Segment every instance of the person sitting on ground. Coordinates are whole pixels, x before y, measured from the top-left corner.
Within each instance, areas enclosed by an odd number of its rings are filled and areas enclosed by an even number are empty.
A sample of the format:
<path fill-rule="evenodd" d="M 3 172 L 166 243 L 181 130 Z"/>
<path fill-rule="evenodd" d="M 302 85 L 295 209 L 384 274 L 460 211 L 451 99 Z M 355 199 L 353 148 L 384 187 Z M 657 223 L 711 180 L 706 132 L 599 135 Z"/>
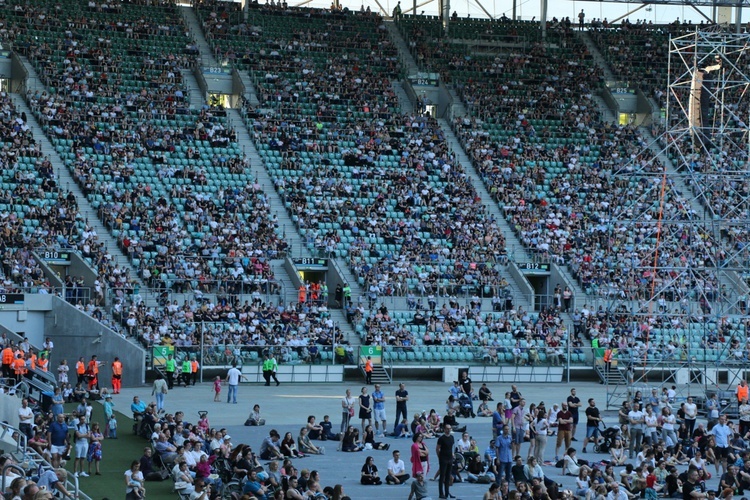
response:
<path fill-rule="evenodd" d="M 382 480 L 380 478 L 378 474 L 378 469 L 374 462 L 374 458 L 372 456 L 368 456 L 361 470 L 361 476 L 360 480 L 361 484 L 366 485 L 378 485 L 382 484 Z"/>
<path fill-rule="evenodd" d="M 316 423 L 316 417 L 312 415 L 308 416 L 306 428 L 307 428 L 307 438 L 314 440 L 325 440 L 325 436 L 323 436 L 323 427 Z"/>
<path fill-rule="evenodd" d="M 365 447 L 360 440 L 359 435 L 358 429 L 350 425 L 342 438 L 341 450 L 345 452 L 356 452 L 361 451 Z"/>
<path fill-rule="evenodd" d="M 300 453 L 298 449 L 294 438 L 291 432 L 287 432 L 284 437 L 280 443 L 279 447 L 284 457 L 289 458 L 297 458 L 304 457 L 304 454 Z"/>
<path fill-rule="evenodd" d="M 245 423 L 246 426 L 260 426 L 265 425 L 265 419 L 262 418 L 260 414 L 260 406 L 257 404 L 255 404 L 252 410 Z"/>
<path fill-rule="evenodd" d="M 386 482 L 389 484 L 404 484 L 411 477 L 406 471 L 406 467 L 404 461 L 400 457 L 400 450 L 394 450 L 392 454 L 392 459 L 388 463 L 388 473 L 386 477 Z"/>
<path fill-rule="evenodd" d="M 409 430 L 409 425 L 406 418 L 402 418 L 401 422 L 397 425 L 394 434 L 395 438 L 408 438 L 412 436 L 411 432 Z"/>
<path fill-rule="evenodd" d="M 280 438 L 279 432 L 272 428 L 268 436 L 263 441 L 261 445 L 260 456 L 262 460 L 282 460 L 284 457 L 278 445 Z"/>
<path fill-rule="evenodd" d="M 375 441 L 375 434 L 372 425 L 368 425 L 365 430 L 364 439 L 365 449 L 388 450 L 389 448 L 389 444 Z"/>
<path fill-rule="evenodd" d="M 325 415 L 320 425 L 322 428 L 322 434 L 326 440 L 330 440 L 339 441 L 341 436 L 340 434 L 332 432 L 333 425 L 331 421 L 329 415 Z"/>
<path fill-rule="evenodd" d="M 308 434 L 308 428 L 303 426 L 300 431 L 297 441 L 299 451 L 305 454 L 317 455 L 321 455 L 325 454 L 325 450 L 323 446 L 317 446 L 313 444 Z"/>

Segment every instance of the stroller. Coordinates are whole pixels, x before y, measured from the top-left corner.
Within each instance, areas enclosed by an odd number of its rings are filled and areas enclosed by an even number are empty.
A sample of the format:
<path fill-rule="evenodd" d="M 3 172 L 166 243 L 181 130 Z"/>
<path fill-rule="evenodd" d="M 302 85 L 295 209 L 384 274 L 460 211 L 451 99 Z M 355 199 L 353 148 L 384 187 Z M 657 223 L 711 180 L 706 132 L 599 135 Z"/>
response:
<path fill-rule="evenodd" d="M 469 395 L 462 393 L 458 397 L 458 405 L 457 412 L 460 417 L 467 418 L 471 417 L 472 413 L 472 402 Z"/>
<path fill-rule="evenodd" d="M 610 427 L 601 432 L 602 439 L 594 447 L 595 452 L 602 453 L 608 453 L 611 447 L 612 447 L 620 432 L 619 427 Z"/>

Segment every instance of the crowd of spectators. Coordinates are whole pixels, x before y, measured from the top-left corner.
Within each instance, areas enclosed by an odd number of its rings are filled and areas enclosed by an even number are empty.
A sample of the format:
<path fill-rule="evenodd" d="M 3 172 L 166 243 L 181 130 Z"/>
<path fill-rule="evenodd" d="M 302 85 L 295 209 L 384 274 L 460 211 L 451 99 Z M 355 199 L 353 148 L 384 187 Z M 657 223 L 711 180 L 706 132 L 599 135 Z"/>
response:
<path fill-rule="evenodd" d="M 91 22 L 70 20 L 90 46 L 60 29 L 59 40 L 31 37 L 38 21 L 49 17 L 45 6 L 34 6 L 32 13 L 17 9 L 12 14 L 26 20 L 28 33 L 14 44 L 34 62 L 46 84 L 57 92 L 28 94 L 27 99 L 101 217 L 119 239 L 121 248 L 139 268 L 145 282 L 158 288 L 217 290 L 220 286 L 249 293 L 258 287 L 268 287 L 273 278 L 265 258 L 279 255 L 286 247 L 278 236 L 260 187 L 249 177 L 249 161 L 238 151 L 233 129 L 227 126 L 223 111 L 207 107 L 190 111 L 180 71 L 191 66 L 194 54 L 187 47 L 181 16 L 173 5 L 160 5 L 149 18 L 143 18 L 143 11 L 131 4 L 107 10 L 103 14 L 117 13 L 115 28 L 106 23 L 115 19 L 100 16 Z M 166 43 L 151 42 L 148 50 L 119 50 L 124 40 L 137 40 L 150 33 Z M 234 176 L 228 186 L 216 187 L 212 179 L 223 174 Z M 143 86 L 125 77 L 134 70 L 146 82 Z"/>

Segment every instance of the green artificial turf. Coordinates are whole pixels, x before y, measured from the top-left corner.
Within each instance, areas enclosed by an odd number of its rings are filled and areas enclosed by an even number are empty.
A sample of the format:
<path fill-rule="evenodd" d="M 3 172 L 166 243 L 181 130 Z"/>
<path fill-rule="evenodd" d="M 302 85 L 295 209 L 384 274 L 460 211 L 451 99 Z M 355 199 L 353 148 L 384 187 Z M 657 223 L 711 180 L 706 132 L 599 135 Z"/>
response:
<path fill-rule="evenodd" d="M 147 445 L 147 441 L 133 434 L 132 430 L 133 418 L 115 411 L 118 424 L 117 434 L 119 439 L 104 439 L 102 446 L 102 459 L 100 465 L 101 476 L 94 475 L 94 467 L 92 463 L 92 476 L 79 478 L 79 487 L 83 493 L 95 500 L 107 498 L 111 500 L 125 498 L 125 485 L 124 474 L 133 460 L 139 460 L 143 453 L 143 448 Z M 170 479 L 162 482 L 146 482 L 146 497 L 150 500 L 173 500 L 178 497 L 173 491 L 173 483 Z M 101 426 L 106 421 L 102 404 L 93 403 L 92 422 L 99 422 Z M 66 469 L 72 474 L 74 461 L 70 459 L 66 465 Z M 71 404 L 65 406 L 65 412 L 73 412 L 77 405 Z M 123 410 L 116 406 L 115 410 Z M 86 461 L 85 467 L 89 466 Z"/>

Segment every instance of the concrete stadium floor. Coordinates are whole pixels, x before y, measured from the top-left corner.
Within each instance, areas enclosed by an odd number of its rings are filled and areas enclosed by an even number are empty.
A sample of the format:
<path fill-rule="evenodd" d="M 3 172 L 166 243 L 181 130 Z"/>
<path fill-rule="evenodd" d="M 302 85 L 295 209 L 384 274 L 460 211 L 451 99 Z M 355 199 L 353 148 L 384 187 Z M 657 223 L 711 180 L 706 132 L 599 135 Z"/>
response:
<path fill-rule="evenodd" d="M 354 382 L 339 384 L 295 384 L 283 383 L 279 386 L 266 387 L 258 384 L 241 384 L 238 391 L 238 404 L 226 404 L 227 387 L 222 387 L 221 402 L 213 402 L 214 393 L 212 384 L 207 382 L 188 388 L 175 388 L 166 396 L 165 407 L 167 412 L 184 411 L 186 421 L 197 422 L 199 411 L 207 410 L 211 427 L 227 428 L 234 444 L 247 443 L 257 452 L 263 439 L 273 427 L 283 436 L 288 430 L 296 437 L 310 415 L 315 415 L 320 422 L 325 414 L 330 415 L 336 431 L 340 423 L 340 402 L 348 387 L 355 398 L 363 385 Z M 299 469 L 319 470 L 323 486 L 342 484 L 346 493 L 355 499 L 373 498 L 392 499 L 405 499 L 408 495 L 408 485 L 361 486 L 359 482 L 360 471 L 366 457 L 372 455 L 383 479 L 387 473 L 387 463 L 394 449 L 399 449 L 408 471 L 411 470 L 409 449 L 412 443 L 411 439 L 384 438 L 391 446 L 389 451 L 368 450 L 357 453 L 336 452 L 336 442 L 315 442 L 326 447 L 326 455 L 297 459 L 295 465 Z M 583 414 L 588 397 L 594 397 L 600 410 L 605 410 L 606 390 L 601 384 L 590 383 L 552 384 L 535 383 L 519 384 L 518 388 L 529 404 L 544 401 L 547 408 L 566 400 L 572 386 L 577 389 L 577 394 L 584 404 L 581 410 L 582 419 L 576 434 L 579 441 L 573 443 L 581 458 L 591 461 L 607 460 L 608 455 L 593 453 L 590 445 L 587 455 L 580 453 L 585 432 L 585 418 Z M 410 416 L 417 412 L 434 409 L 443 415 L 450 384 L 405 380 L 406 388 L 409 392 L 408 412 Z M 476 440 L 483 453 L 491 438 L 491 418 L 478 418 L 458 420 Z M 123 389 L 120 395 L 115 396 L 116 409 L 128 415 L 131 399 L 135 394 L 147 401 L 152 400 L 150 387 Z M 463 499 L 481 498 L 488 485 L 461 483 L 452 488 L 451 493 Z M 399 380 L 383 388 L 390 431 L 395 415 L 395 393 Z M 264 427 L 244 427 L 244 422 L 254 404 L 260 404 L 262 416 L 267 420 Z M 561 476 L 561 469 L 544 467 L 545 475 L 568 488 L 574 488 L 574 478 Z M 501 400 L 511 385 L 488 384 L 496 402 Z M 431 477 L 436 470 L 435 439 L 425 441 L 431 451 Z M 604 412 L 605 424 L 609 427 L 617 424 L 616 410 Z M 550 437 L 544 454 L 546 461 L 554 458 L 554 438 Z M 430 492 L 434 498 L 438 497 L 438 482 L 428 482 Z M 521 453 L 525 460 L 529 444 L 522 445 Z M 718 480 L 715 475 L 708 487 L 716 487 Z"/>

